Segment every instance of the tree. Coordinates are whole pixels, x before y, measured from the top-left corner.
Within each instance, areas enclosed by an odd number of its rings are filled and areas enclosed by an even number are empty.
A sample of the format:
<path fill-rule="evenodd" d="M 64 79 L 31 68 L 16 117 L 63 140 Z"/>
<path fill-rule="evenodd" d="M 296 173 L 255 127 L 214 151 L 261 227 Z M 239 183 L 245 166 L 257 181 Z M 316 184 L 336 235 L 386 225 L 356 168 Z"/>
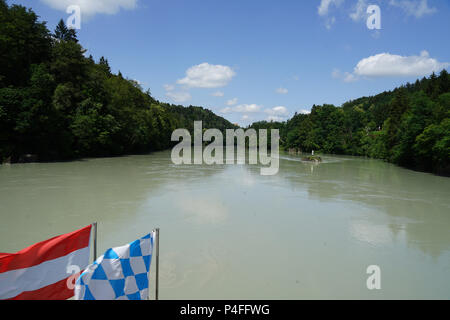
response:
<path fill-rule="evenodd" d="M 411 106 L 407 113 L 404 115 L 397 134 L 398 143 L 392 148 L 392 162 L 405 166 L 416 166 L 420 165 L 416 162 L 417 158 L 413 150 L 413 146 L 417 136 L 421 134 L 426 127 L 431 124 L 432 118 L 432 112 L 435 108 L 434 103 L 431 99 L 422 92 L 414 94 L 411 98 Z"/>
<path fill-rule="evenodd" d="M 54 44 L 52 48 L 50 70 L 55 77 L 58 83 L 72 82 L 74 87 L 81 87 L 81 86 L 86 78 L 87 68 L 89 60 L 84 57 L 85 50 L 77 43 L 70 41 L 62 41 Z"/>
<path fill-rule="evenodd" d="M 416 139 L 414 146 L 414 150 L 417 155 L 419 164 L 423 170 L 434 171 L 434 172 L 449 175 L 450 173 L 450 119 L 447 118 L 439 124 L 433 124 L 427 127 Z"/>
<path fill-rule="evenodd" d="M 59 40 L 62 41 L 71 41 L 77 43 L 78 43 L 77 35 L 75 30 L 67 27 L 63 19 L 61 19 L 57 25 L 54 33 L 54 37 Z"/>
<path fill-rule="evenodd" d="M 51 47 L 51 41 L 50 34 L 45 23 L 39 22 L 36 14 L 22 6 L 16 5 L 8 7 L 3 0 L 0 5 L 0 86 L 26 86 L 30 76 L 30 69 L 32 64 L 37 64 L 48 60 Z"/>
<path fill-rule="evenodd" d="M 111 68 L 110 68 L 108 60 L 106 59 L 102 56 L 99 61 L 99 65 L 104 72 L 106 73 L 104 74 L 110 75 L 111 73 Z"/>
<path fill-rule="evenodd" d="M 450 76 L 448 72 L 444 69 L 443 69 L 440 74 L 438 80 L 438 86 L 439 94 L 441 94 L 446 93 L 450 91 Z"/>

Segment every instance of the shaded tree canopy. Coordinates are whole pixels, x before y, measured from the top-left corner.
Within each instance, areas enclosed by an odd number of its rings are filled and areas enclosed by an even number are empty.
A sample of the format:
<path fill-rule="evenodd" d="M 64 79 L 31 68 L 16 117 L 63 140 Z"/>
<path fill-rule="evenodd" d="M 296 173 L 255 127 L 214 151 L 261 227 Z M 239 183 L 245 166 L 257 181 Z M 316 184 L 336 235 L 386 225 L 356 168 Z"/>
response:
<path fill-rule="evenodd" d="M 61 19 L 56 27 L 54 34 L 54 37 L 59 40 L 69 41 L 78 42 L 76 31 L 67 27 L 63 19 Z"/>

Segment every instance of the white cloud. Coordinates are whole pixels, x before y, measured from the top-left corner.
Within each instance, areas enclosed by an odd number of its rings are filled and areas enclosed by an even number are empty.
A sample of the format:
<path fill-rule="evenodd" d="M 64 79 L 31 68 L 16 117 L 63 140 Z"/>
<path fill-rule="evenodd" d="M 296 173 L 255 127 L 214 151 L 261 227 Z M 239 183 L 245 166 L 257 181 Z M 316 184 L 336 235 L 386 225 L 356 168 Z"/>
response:
<path fill-rule="evenodd" d="M 357 81 L 358 79 L 358 77 L 351 73 L 347 72 L 345 72 L 343 77 L 343 81 L 348 83 Z"/>
<path fill-rule="evenodd" d="M 268 108 L 264 109 L 263 106 L 254 104 L 242 104 L 237 106 L 224 108 L 220 112 L 224 114 L 230 114 L 232 113 L 237 114 L 241 114 L 240 119 L 247 122 L 252 121 L 258 121 L 262 120 L 271 121 L 275 121 L 279 122 L 286 121 L 289 116 L 289 112 L 287 108 L 283 106 L 276 106 L 272 108 Z"/>
<path fill-rule="evenodd" d="M 312 112 L 310 110 L 302 109 L 298 112 L 301 114 L 309 114 Z"/>
<path fill-rule="evenodd" d="M 177 103 L 182 103 L 188 101 L 192 98 L 189 92 L 178 91 L 180 92 L 168 91 L 170 92 L 166 92 L 166 96 L 172 100 Z"/>
<path fill-rule="evenodd" d="M 333 16 L 329 17 L 328 15 L 329 15 L 330 8 L 333 4 L 335 7 L 339 7 L 344 1 L 345 0 L 321 0 L 321 2 L 318 8 L 318 15 L 325 18 L 325 26 L 327 29 L 331 29 L 332 25 L 336 22 L 336 18 Z"/>
<path fill-rule="evenodd" d="M 374 2 L 382 2 L 388 5 L 400 8 L 406 15 L 418 18 L 436 13 L 437 9 L 434 7 L 430 7 L 427 0 L 371 0 L 373 1 L 365 0 L 352 0 L 353 4 L 349 13 L 349 17 L 356 22 L 365 21 L 369 15 L 367 12 L 367 8 Z M 317 10 L 319 15 L 324 19 L 326 28 L 331 29 L 337 18 L 331 13 L 333 7 L 338 8 L 343 4 L 345 0 L 321 0 Z M 344 10 L 348 10 L 345 7 Z"/>
<path fill-rule="evenodd" d="M 255 104 L 242 104 L 234 107 L 227 107 L 221 110 L 222 113 L 233 113 L 231 112 L 240 113 L 253 113 L 260 112 L 262 108 L 263 107 Z"/>
<path fill-rule="evenodd" d="M 281 122 L 285 120 L 285 118 L 278 116 L 269 116 L 267 119 L 267 121 Z"/>
<path fill-rule="evenodd" d="M 164 87 L 166 91 L 173 91 L 175 88 L 175 86 L 169 84 L 165 84 Z"/>
<path fill-rule="evenodd" d="M 358 0 L 353 9 L 354 11 L 350 13 L 350 18 L 354 21 L 356 22 L 361 21 L 368 18 L 367 9 L 369 5 L 369 4 L 367 0 Z"/>
<path fill-rule="evenodd" d="M 221 65 L 212 65 L 208 63 L 204 63 L 197 65 L 190 68 L 186 71 L 186 77 L 177 81 L 177 83 L 181 85 L 185 85 L 189 87 L 198 88 L 217 88 L 226 86 L 232 79 L 235 75 L 235 73 L 230 67 Z"/>
<path fill-rule="evenodd" d="M 331 5 L 335 5 L 337 7 L 341 5 L 343 1 L 344 0 L 321 0 L 321 2 L 318 8 L 318 13 L 320 16 L 324 16 L 328 15 L 329 9 Z"/>
<path fill-rule="evenodd" d="M 274 108 L 264 110 L 265 113 L 269 115 L 267 118 L 267 121 L 278 121 L 280 122 L 286 120 L 288 115 L 288 110 L 286 107 L 282 106 L 275 106 L 277 107 L 272 107 Z"/>
<path fill-rule="evenodd" d="M 264 112 L 270 115 L 277 116 L 286 116 L 288 113 L 288 111 L 286 107 L 282 106 L 276 106 L 276 107 L 269 109 L 264 110 Z"/>
<path fill-rule="evenodd" d="M 428 1 L 426 0 L 390 0 L 389 4 L 393 6 L 395 6 L 401 8 L 407 15 L 414 16 L 417 18 L 421 18 L 423 16 L 432 14 L 438 11 L 435 7 L 430 8 L 428 5 Z"/>
<path fill-rule="evenodd" d="M 252 120 L 263 119 L 264 115 L 268 116 L 264 119 L 267 121 L 284 121 L 289 117 L 289 112 L 287 108 L 283 106 L 278 106 L 268 109 L 263 109 L 263 107 L 259 105 L 253 104 L 243 104 L 233 107 L 226 107 L 220 111 L 225 114 L 234 113 L 239 113 L 243 114 L 240 120 Z M 252 116 L 248 115 L 252 113 Z"/>
<path fill-rule="evenodd" d="M 358 62 L 358 63 L 354 70 L 354 74 L 357 76 L 375 77 L 398 76 L 413 76 L 417 77 L 421 76 L 425 76 L 434 72 L 438 72 L 449 66 L 449 63 L 442 63 L 430 57 L 428 51 L 424 51 L 418 56 L 406 56 L 394 55 L 387 53 L 383 53 L 365 58 Z"/>
<path fill-rule="evenodd" d="M 93 16 L 96 14 L 110 14 L 110 15 L 118 13 L 121 9 L 130 10 L 137 8 L 137 0 L 40 0 L 49 6 L 54 9 L 63 11 L 65 12 L 68 7 L 72 5 L 76 5 L 80 6 L 82 16 Z"/>
<path fill-rule="evenodd" d="M 254 104 L 242 104 L 232 108 L 236 111 L 234 112 L 245 113 L 249 113 L 260 112 L 260 111 L 262 107 L 258 105 Z"/>
<path fill-rule="evenodd" d="M 165 84 L 164 87 L 166 91 L 166 96 L 172 100 L 177 103 L 182 103 L 188 101 L 192 98 L 189 92 L 183 91 L 175 91 L 175 85 Z"/>
<path fill-rule="evenodd" d="M 337 79 L 338 78 L 342 77 L 341 76 L 341 74 L 340 70 L 335 68 L 336 69 L 333 69 L 332 73 L 332 77 Z"/>
<path fill-rule="evenodd" d="M 325 25 L 328 30 L 330 30 L 332 26 L 335 22 L 336 21 L 335 17 L 330 17 L 332 18 L 327 19 L 325 23 Z"/>
<path fill-rule="evenodd" d="M 279 88 L 275 91 L 279 94 L 286 94 L 288 93 L 288 89 L 284 88 Z"/>
<path fill-rule="evenodd" d="M 370 78 L 381 77 L 419 77 L 426 76 L 434 72 L 439 72 L 443 69 L 449 67 L 450 63 L 442 62 L 430 57 L 428 51 L 424 51 L 418 56 L 405 56 L 395 55 L 388 53 L 382 53 L 365 58 L 359 61 L 352 73 L 346 72 L 342 72 L 336 68 L 332 72 L 332 78 L 340 79 L 346 82 L 353 82 L 358 80 L 362 77 Z"/>
<path fill-rule="evenodd" d="M 211 95 L 215 97 L 223 97 L 224 95 L 224 93 L 220 91 L 218 91 L 211 94 Z"/>
<path fill-rule="evenodd" d="M 340 70 L 336 69 L 334 69 L 332 73 L 332 77 L 336 79 L 340 79 L 347 83 L 356 81 L 358 78 L 354 74 L 347 72 L 341 72 Z"/>
<path fill-rule="evenodd" d="M 333 71 L 332 76 L 333 78 L 342 80 L 344 82 L 349 83 L 354 82 L 358 80 L 358 77 L 352 73 L 349 72 Z"/>
<path fill-rule="evenodd" d="M 233 105 L 237 104 L 238 100 L 237 98 L 234 98 L 229 100 L 225 103 L 229 106 L 233 106 Z"/>

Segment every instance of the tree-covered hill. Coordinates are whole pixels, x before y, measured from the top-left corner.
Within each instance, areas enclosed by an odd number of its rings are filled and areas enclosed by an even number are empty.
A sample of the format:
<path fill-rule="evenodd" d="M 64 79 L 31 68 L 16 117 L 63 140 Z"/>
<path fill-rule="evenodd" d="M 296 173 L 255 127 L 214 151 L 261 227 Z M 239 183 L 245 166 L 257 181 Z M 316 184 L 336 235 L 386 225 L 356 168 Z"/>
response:
<path fill-rule="evenodd" d="M 354 155 L 383 159 L 393 163 L 413 169 L 437 173 L 444 175 L 450 175 L 450 77 L 447 71 L 443 70 L 439 75 L 433 73 L 430 77 L 418 80 L 413 84 L 407 84 L 399 88 L 370 97 L 365 97 L 344 103 L 340 108 L 332 105 L 313 106 L 310 114 L 295 114 L 293 118 L 284 123 L 274 123 L 261 122 L 251 125 L 255 128 L 279 128 L 283 148 L 300 150 L 304 152 L 319 151 L 324 153 Z"/>
<path fill-rule="evenodd" d="M 17 5 L 8 6 L 4 0 L 0 0 L 0 163 L 6 159 L 13 162 L 19 161 L 23 154 L 34 154 L 40 161 L 62 160 L 90 156 L 109 156 L 152 151 L 168 148 L 172 145 L 171 134 L 177 128 L 192 128 L 194 120 L 202 120 L 205 128 L 235 128 L 230 122 L 201 107 L 192 107 L 187 108 L 161 103 L 152 98 L 149 91 L 144 92 L 137 82 L 112 73 L 107 60 L 103 56 L 96 62 L 92 56 L 86 58 L 84 49 L 78 42 L 76 32 L 67 28 L 62 20 L 52 34 L 48 29 L 45 22 L 40 22 L 37 15 L 30 9 Z"/>

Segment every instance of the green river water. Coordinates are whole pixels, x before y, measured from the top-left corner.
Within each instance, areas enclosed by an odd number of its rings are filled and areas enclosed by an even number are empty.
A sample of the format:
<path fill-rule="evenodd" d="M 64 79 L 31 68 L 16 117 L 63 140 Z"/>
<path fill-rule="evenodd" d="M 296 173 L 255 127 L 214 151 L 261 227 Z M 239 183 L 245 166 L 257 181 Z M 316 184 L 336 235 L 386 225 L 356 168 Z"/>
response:
<path fill-rule="evenodd" d="M 409 170 L 376 160 L 353 157 L 323 156 L 324 163 L 313 164 L 300 161 L 300 157 L 282 154 L 279 174 L 274 176 L 261 176 L 259 167 L 246 165 L 172 165 L 170 151 L 144 155 L 55 163 L 0 165 L 0 252 L 15 252 L 36 242 L 98 222 L 98 251 L 101 255 L 106 249 L 128 243 L 146 234 L 156 227 L 161 228 L 160 267 L 160 298 L 169 299 L 450 299 L 450 179 Z M 381 290 L 367 290 L 368 265 L 378 265 L 381 269 Z"/>

